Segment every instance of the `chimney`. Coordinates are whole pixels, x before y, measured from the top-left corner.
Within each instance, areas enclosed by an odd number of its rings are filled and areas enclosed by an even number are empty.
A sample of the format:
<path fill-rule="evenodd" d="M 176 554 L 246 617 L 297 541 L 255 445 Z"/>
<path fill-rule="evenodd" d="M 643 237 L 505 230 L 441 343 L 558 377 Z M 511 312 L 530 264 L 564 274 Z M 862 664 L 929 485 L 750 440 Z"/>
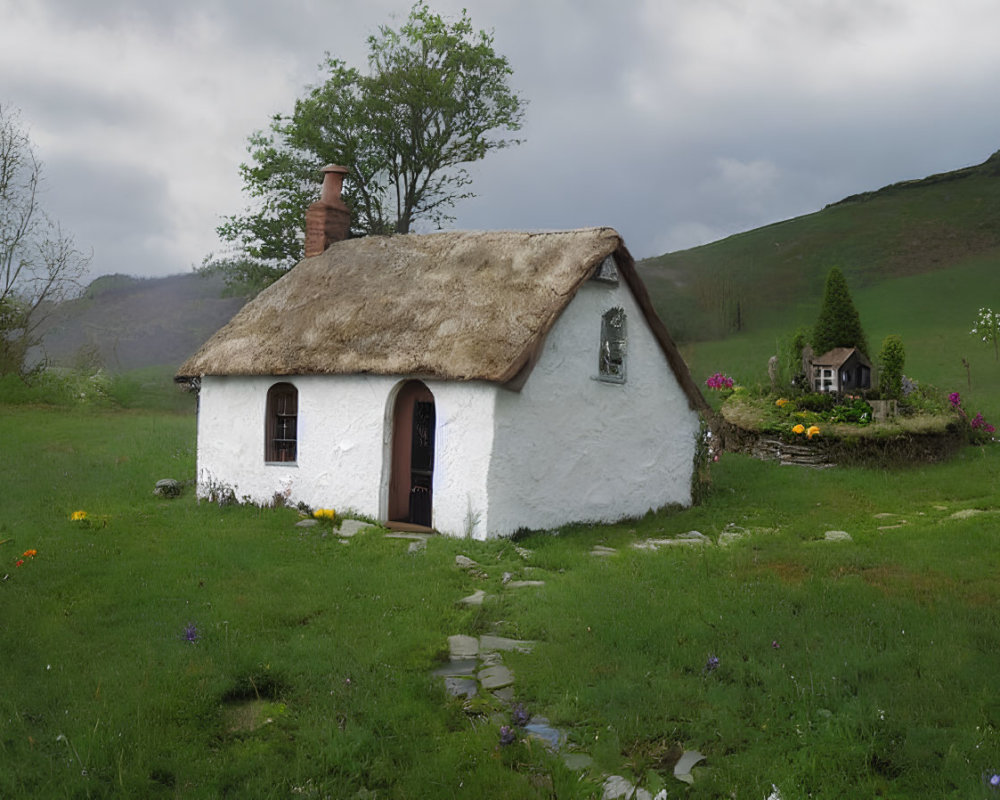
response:
<path fill-rule="evenodd" d="M 320 199 L 309 206 L 306 213 L 305 257 L 309 257 L 321 254 L 330 244 L 348 238 L 350 223 L 350 213 L 341 198 L 341 193 L 344 176 L 349 173 L 345 167 L 330 164 L 322 168 L 323 180 Z"/>

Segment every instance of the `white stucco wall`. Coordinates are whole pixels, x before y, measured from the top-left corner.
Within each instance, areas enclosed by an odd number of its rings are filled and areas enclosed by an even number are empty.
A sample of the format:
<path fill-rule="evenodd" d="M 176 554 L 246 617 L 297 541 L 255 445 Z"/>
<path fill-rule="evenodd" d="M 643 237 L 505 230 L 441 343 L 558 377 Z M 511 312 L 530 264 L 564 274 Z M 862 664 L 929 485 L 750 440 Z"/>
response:
<path fill-rule="evenodd" d="M 204 377 L 199 402 L 197 469 L 200 495 L 206 496 L 214 485 L 231 488 L 238 499 L 262 504 L 270 502 L 276 493 L 287 493 L 288 502 L 352 511 L 378 519 L 385 519 L 389 473 L 392 403 L 405 378 L 369 376 Z M 492 418 L 497 387 L 481 382 L 458 384 L 424 381 L 435 397 L 436 422 L 433 526 L 445 534 L 487 537 L 486 489 L 493 434 Z M 264 438 L 267 389 L 277 381 L 291 382 L 298 390 L 298 427 L 297 460 L 295 464 L 265 464 Z"/>
<path fill-rule="evenodd" d="M 691 474 L 699 422 L 624 280 L 615 285 L 592 281 L 584 285 L 550 332 L 537 365 L 520 393 L 500 391 L 496 409 L 493 460 L 489 476 L 490 534 L 510 534 L 521 528 L 538 529 L 557 527 L 572 521 L 612 521 L 637 516 L 671 503 L 691 503 Z M 597 379 L 602 314 L 618 305 L 627 315 L 626 383 L 607 383 Z"/>

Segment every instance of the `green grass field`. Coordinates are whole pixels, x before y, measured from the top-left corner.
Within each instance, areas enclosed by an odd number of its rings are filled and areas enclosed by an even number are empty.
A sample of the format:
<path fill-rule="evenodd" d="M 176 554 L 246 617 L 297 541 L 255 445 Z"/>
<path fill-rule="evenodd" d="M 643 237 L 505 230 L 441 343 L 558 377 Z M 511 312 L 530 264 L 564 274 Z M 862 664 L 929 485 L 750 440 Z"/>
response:
<path fill-rule="evenodd" d="M 987 778 L 1000 770 L 1000 618 L 996 578 L 1000 557 L 1000 450 L 970 447 L 948 463 L 893 472 L 868 469 L 801 470 L 724 454 L 704 505 L 615 526 L 584 526 L 522 538 L 526 561 L 509 541 L 478 543 L 436 537 L 418 554 L 376 532 L 358 534 L 346 546 L 327 529 L 297 529 L 295 510 L 197 504 L 190 489 L 176 501 L 152 496 L 157 478 L 192 479 L 194 471 L 194 417 L 160 411 L 0 405 L 0 486 L 0 653 L 0 796 L 7 798 L 191 797 L 472 798 L 601 797 L 601 776 L 616 773 L 671 797 L 764 799 L 775 783 L 784 797 L 994 797 Z M 492 633 L 538 641 L 533 653 L 504 656 L 516 676 L 516 699 L 567 733 L 566 749 L 590 754 L 593 767 L 576 773 L 536 742 L 499 746 L 499 728 L 511 720 L 502 702 L 450 700 L 431 671 L 446 657 L 448 635 Z M 637 551 L 633 542 L 698 530 L 716 542 L 733 532 L 746 534 L 727 546 Z M 681 747 L 705 754 L 690 787 L 671 777 L 669 754 Z M 543 587 L 505 591 L 503 572 L 546 581 Z M 454 566 L 459 552 L 478 560 L 488 577 L 477 579 Z M 499 598 L 476 609 L 455 602 L 479 587 Z M 848 531 L 852 542 L 822 542 L 827 530 Z M 608 558 L 589 554 L 597 544 L 618 550 Z M 88 512 L 85 524 L 69 520 L 77 509 Z"/>

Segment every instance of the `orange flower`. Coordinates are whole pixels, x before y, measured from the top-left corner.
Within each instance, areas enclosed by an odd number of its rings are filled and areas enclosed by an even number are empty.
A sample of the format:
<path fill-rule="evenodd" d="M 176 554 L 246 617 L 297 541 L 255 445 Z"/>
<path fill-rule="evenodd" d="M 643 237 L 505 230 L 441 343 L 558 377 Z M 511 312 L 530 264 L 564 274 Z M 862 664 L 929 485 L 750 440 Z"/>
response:
<path fill-rule="evenodd" d="M 806 431 L 807 437 L 811 439 L 814 436 L 820 434 L 820 430 L 818 426 L 813 425 Z"/>
<path fill-rule="evenodd" d="M 19 567 L 23 565 L 25 560 L 21 559 L 16 562 L 16 566 Z"/>
<path fill-rule="evenodd" d="M 800 435 L 805 432 L 805 427 L 801 424 L 797 424 L 792 428 L 792 432 L 796 434 Z"/>
<path fill-rule="evenodd" d="M 23 554 L 24 557 L 32 558 L 37 555 L 37 549 L 28 549 Z"/>

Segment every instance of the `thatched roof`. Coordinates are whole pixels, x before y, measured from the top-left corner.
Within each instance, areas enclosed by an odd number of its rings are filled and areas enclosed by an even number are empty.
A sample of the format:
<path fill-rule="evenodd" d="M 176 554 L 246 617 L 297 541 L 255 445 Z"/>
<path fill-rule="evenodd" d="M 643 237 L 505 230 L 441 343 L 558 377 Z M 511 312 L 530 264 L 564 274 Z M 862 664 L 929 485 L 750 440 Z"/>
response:
<path fill-rule="evenodd" d="M 617 232 L 607 227 L 571 231 L 538 233 L 498 232 L 455 232 L 363 238 L 336 242 L 320 255 L 306 259 L 253 299 L 179 368 L 176 378 L 179 382 L 206 375 L 381 374 L 419 376 L 458 380 L 485 380 L 519 388 L 535 362 L 547 333 L 583 283 L 612 253 L 695 408 L 705 405 L 661 320 L 656 317 L 630 256 Z"/>

